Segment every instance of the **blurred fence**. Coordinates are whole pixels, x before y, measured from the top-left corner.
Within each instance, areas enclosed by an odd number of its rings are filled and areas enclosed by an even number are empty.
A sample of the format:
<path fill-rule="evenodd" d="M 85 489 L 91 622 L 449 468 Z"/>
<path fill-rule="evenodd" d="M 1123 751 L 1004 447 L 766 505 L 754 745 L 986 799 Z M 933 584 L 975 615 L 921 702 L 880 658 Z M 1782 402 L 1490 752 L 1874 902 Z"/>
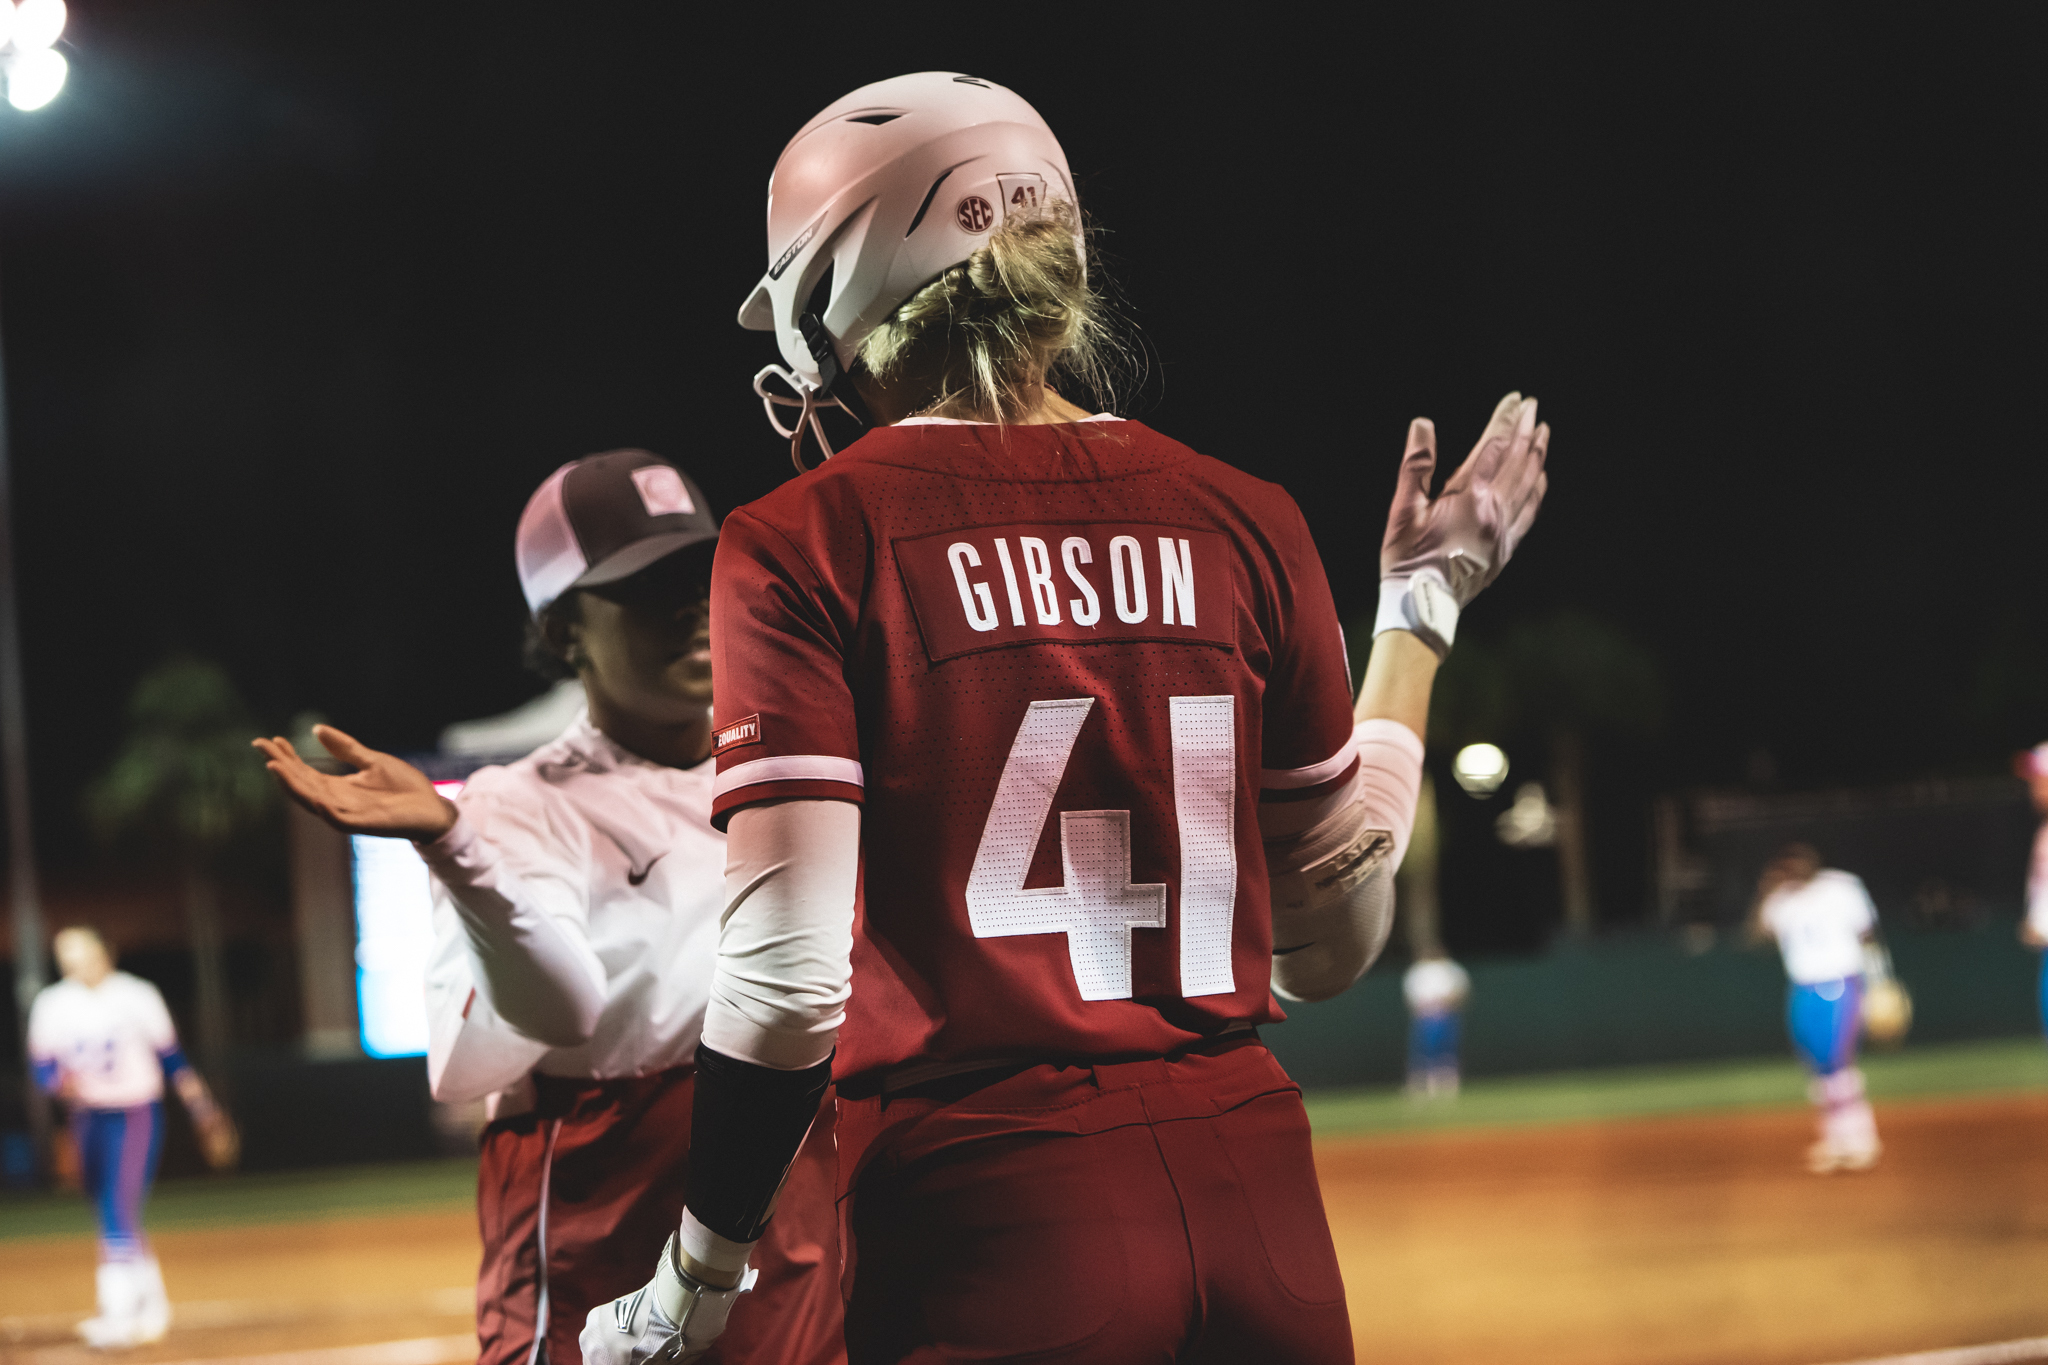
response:
<path fill-rule="evenodd" d="M 1734 924 L 1746 916 L 1762 866 L 1786 843 L 1796 840 L 1814 844 L 1827 864 L 1853 871 L 1864 880 L 1889 924 L 1948 927 L 1976 922 L 2000 910 L 2017 910 L 2038 818 L 2031 809 L 2025 785 L 2012 777 L 1929 780 L 1892 786 L 1792 793 L 1698 792 L 1662 798 L 1654 808 L 1653 877 L 1657 918 L 1666 923 L 1693 921 Z"/>
<path fill-rule="evenodd" d="M 1774 948 L 1744 949 L 1723 934 L 1710 944 L 1661 933 L 1643 933 L 1582 942 L 1562 941 L 1543 957 L 1469 962 L 1473 985 L 1464 1031 L 1464 1061 L 1469 1074 L 1504 1074 L 1789 1052 L 1783 1024 L 1785 981 Z M 1995 915 L 1961 930 L 1887 929 L 1897 972 L 1916 1000 L 1912 1041 L 1954 1041 L 2030 1034 L 2038 1029 L 2035 989 L 2039 960 L 2016 943 L 2014 919 Z M 1401 962 L 1389 960 L 1343 997 L 1321 1004 L 1289 1006 L 1289 1022 L 1261 1031 L 1279 1058 L 1304 1087 L 1395 1082 L 1404 1072 L 1407 1022 L 1400 992 Z"/>
<path fill-rule="evenodd" d="M 267 1171 L 430 1157 L 451 1151 L 450 1135 L 428 1093 L 424 1058 L 313 1060 L 290 1048 L 230 1052 L 219 1082 L 243 1135 L 242 1170 Z M 183 1104 L 167 1097 L 162 1169 L 166 1176 L 194 1175 L 205 1171 Z M 12 1136 L 24 1128 L 18 1106 L 0 1105 L 0 1135 Z M 4 1184 L 13 1185 L 33 1178 L 27 1169 L 5 1172 Z M 13 1095 L 24 1081 L 19 1072 L 0 1072 Z"/>
<path fill-rule="evenodd" d="M 1465 1032 L 1465 1066 L 1470 1074 L 1505 1074 L 1785 1053 L 1783 975 L 1774 949 L 1743 949 L 1724 935 L 1714 941 L 1650 932 L 1579 942 L 1563 941 L 1540 958 L 1476 960 Z M 450 1126 L 427 1095 L 424 1058 L 320 1060 L 286 1049 L 234 1052 L 223 1079 L 244 1132 L 246 1169 L 273 1170 L 418 1158 L 452 1150 Z M 1916 997 L 1913 1041 L 1934 1042 L 2030 1035 L 2038 1030 L 2034 989 L 2039 960 L 2016 944 L 2012 917 L 1998 916 L 1961 930 L 1890 929 L 1897 972 Z M 1391 958 L 1335 1002 L 1290 1007 L 1288 1021 L 1261 1031 L 1292 1075 L 1306 1087 L 1385 1084 L 1403 1075 L 1407 1022 L 1400 994 L 1401 961 Z M 182 1110 L 173 1102 L 165 1158 L 167 1175 L 201 1170 Z"/>

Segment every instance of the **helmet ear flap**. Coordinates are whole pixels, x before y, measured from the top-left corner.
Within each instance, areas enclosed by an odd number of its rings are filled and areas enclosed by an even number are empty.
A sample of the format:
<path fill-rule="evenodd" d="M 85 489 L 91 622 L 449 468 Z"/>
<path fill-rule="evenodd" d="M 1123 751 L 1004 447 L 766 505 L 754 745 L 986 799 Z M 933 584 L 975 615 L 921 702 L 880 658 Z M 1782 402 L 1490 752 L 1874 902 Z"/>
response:
<path fill-rule="evenodd" d="M 738 316 L 739 325 L 744 329 L 758 331 L 772 331 L 775 327 L 772 295 L 764 283 L 756 289 L 743 305 Z"/>

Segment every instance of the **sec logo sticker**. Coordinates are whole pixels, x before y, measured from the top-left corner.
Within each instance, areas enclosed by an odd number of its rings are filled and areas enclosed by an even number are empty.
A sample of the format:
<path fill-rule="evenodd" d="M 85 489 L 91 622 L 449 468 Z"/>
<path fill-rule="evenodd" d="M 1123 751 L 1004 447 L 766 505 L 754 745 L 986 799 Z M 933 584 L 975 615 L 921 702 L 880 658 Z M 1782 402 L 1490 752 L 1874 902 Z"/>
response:
<path fill-rule="evenodd" d="M 956 219 L 961 227 L 968 232 L 977 234 L 988 230 L 994 220 L 994 209 L 986 199 L 978 195 L 970 195 L 961 200 L 956 210 Z"/>

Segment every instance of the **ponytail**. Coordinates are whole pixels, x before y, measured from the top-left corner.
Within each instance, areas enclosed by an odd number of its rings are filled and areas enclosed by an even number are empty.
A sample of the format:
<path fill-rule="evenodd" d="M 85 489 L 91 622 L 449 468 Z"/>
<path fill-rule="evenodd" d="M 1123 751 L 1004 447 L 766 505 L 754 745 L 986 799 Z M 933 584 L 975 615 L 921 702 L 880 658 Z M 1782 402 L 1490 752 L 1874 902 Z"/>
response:
<path fill-rule="evenodd" d="M 987 244 L 914 294 L 860 343 L 859 362 L 884 383 L 903 373 L 933 373 L 938 396 L 922 410 L 932 415 L 1007 423 L 1031 407 L 1031 392 L 1058 374 L 1073 379 L 1100 401 L 1109 397 L 1108 360 L 1116 351 L 1106 301 L 1089 280 L 1078 208 L 1056 200 L 1042 211 L 1012 216 L 993 232 Z"/>

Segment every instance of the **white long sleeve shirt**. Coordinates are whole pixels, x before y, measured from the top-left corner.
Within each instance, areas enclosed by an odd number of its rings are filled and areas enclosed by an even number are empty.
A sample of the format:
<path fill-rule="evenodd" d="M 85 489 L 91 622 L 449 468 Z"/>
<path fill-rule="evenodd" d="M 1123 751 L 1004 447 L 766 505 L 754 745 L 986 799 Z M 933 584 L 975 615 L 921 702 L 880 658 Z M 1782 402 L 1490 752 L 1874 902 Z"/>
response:
<path fill-rule="evenodd" d="M 478 770 L 457 800 L 461 818 L 445 837 L 420 849 L 432 873 L 435 943 L 427 974 L 430 1076 L 439 1099 L 471 1099 L 515 1084 L 530 1071 L 562 1077 L 607 1078 L 648 1074 L 690 1062 L 700 1038 L 711 985 L 724 898 L 725 838 L 710 827 L 712 764 L 685 770 L 650 763 L 624 751 L 580 715 L 561 737 L 513 764 Z"/>

